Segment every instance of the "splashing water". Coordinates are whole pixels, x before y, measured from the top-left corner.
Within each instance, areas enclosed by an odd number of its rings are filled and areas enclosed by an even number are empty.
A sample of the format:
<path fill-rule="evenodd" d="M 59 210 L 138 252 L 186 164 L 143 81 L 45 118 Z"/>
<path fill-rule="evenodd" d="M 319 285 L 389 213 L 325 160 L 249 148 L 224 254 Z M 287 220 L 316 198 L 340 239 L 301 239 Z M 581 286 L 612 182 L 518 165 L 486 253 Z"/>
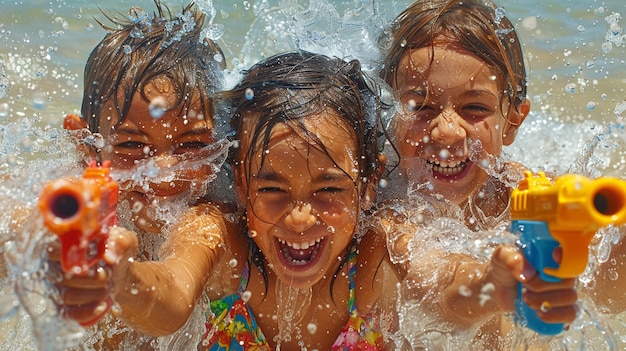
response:
<path fill-rule="evenodd" d="M 601 174 L 623 176 L 626 165 L 624 154 L 624 114 L 626 103 L 623 95 L 625 39 L 618 12 L 623 10 L 623 2 L 608 0 L 600 7 L 590 1 L 546 6 L 519 1 L 497 2 L 514 23 L 520 32 L 531 72 L 529 97 L 533 103 L 533 111 L 519 131 L 515 142 L 500 159 L 481 154 L 476 147 L 473 159 L 492 175 L 514 181 L 498 171 L 503 162 L 517 160 L 535 171 L 544 170 L 559 173 L 571 171 L 594 177 Z M 0 20 L 0 125 L 0 189 L 4 195 L 0 207 L 3 213 L 33 206 L 45 180 L 79 174 L 79 160 L 69 139 L 58 129 L 47 126 L 60 124 L 60 116 L 79 106 L 82 93 L 80 79 L 87 52 L 104 34 L 91 18 L 100 16 L 94 4 L 48 6 L 45 11 L 27 2 L 19 9 L 9 2 L 2 2 L 3 9 L 17 16 L 33 6 L 28 15 L 38 13 L 35 21 L 22 18 Z M 407 4 L 400 1 L 317 1 L 271 0 L 233 3 L 205 0 L 198 3 L 211 22 L 202 35 L 219 41 L 229 65 L 226 88 L 238 81 L 240 70 L 271 54 L 299 48 L 345 58 L 361 58 L 366 69 L 376 67 L 380 54 L 376 32 Z M 0 286 L 2 324 L 0 328 L 1 349 L 36 349 L 40 340 L 50 341 L 48 346 L 61 348 L 77 344 L 82 331 L 55 314 L 49 303 L 54 297 L 54 290 L 42 283 L 41 277 L 46 268 L 38 249 L 47 239 L 34 219 L 32 227 L 13 228 L 10 219 L 5 216 L 0 221 L 0 253 L 10 253 L 9 269 Z M 418 256 L 425 241 L 450 252 L 467 252 L 481 259 L 489 257 L 494 242 L 514 242 L 515 238 L 494 231 L 476 234 L 462 222 L 462 210 L 439 199 L 419 199 L 417 195 L 426 184 L 412 184 L 401 196 L 412 199 L 408 204 L 395 203 L 396 209 L 411 212 L 410 221 L 421 228 L 419 232 L 397 233 L 389 242 L 396 243 L 407 233 L 413 254 L 394 257 L 395 262 L 408 262 Z M 476 329 L 459 334 L 435 316 L 423 317 L 426 302 L 402 301 L 399 310 L 402 329 L 393 337 L 397 340 L 409 340 L 411 349 L 466 349 Z M 587 301 L 583 301 L 581 317 L 567 334 L 551 343 L 552 349 L 617 349 L 625 344 L 626 326 L 617 318 L 609 320 Z M 623 235 L 623 228 L 610 228 L 599 234 L 589 268 L 580 278 L 583 285 L 594 282 L 596 264 L 611 264 L 610 253 L 615 244 Z M 191 335 L 201 335 L 202 319 L 200 304 L 186 330 L 171 339 L 163 338 L 157 342 L 162 349 L 189 349 Z M 145 183 L 157 180 L 176 181 L 176 172 L 163 171 L 147 163 L 134 172 L 116 176 Z M 511 347 L 528 345 L 538 338 L 520 327 L 508 343 Z M 299 300 L 302 293 L 280 289 L 286 301 Z M 169 44 L 175 43 L 189 26 L 171 34 Z M 124 10 L 129 4 L 110 1 L 110 8 Z M 291 325 L 283 321 L 280 337 L 286 338 Z M 158 216 L 167 218 L 177 209 L 164 209 Z M 133 35 L 141 36 L 143 28 L 139 25 Z M 589 101 L 595 101 L 593 110 L 586 107 Z M 180 16 L 177 21 L 185 24 L 188 19 Z M 480 298 L 460 291 L 467 298 Z M 137 13 L 138 25 L 144 14 Z M 27 232 L 33 235 L 29 238 L 20 235 Z M 144 9 L 153 5 L 145 2 Z M 480 349 L 480 343 L 471 346 Z"/>
<path fill-rule="evenodd" d="M 303 331 L 293 327 L 299 323 L 306 313 L 311 305 L 312 291 L 311 287 L 300 289 L 296 288 L 278 279 L 275 288 L 275 292 L 277 300 L 282 302 L 277 307 L 277 318 L 279 330 L 274 339 L 276 346 L 276 350 L 280 351 L 282 342 L 289 342 L 294 338 L 298 339 Z"/>

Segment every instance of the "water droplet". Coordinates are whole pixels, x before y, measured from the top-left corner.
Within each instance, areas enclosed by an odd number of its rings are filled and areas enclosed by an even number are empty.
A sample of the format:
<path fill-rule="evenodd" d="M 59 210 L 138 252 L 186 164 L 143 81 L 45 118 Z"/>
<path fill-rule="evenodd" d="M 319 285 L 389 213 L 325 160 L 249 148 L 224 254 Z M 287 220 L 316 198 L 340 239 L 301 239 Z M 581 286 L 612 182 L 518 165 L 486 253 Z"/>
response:
<path fill-rule="evenodd" d="M 459 290 L 459 294 L 464 297 L 469 297 L 472 295 L 472 291 L 467 286 L 463 285 L 461 285 L 458 290 Z"/>
<path fill-rule="evenodd" d="M 133 203 L 132 210 L 133 213 L 137 213 L 142 210 L 143 206 L 143 204 L 139 201 L 137 201 Z"/>
<path fill-rule="evenodd" d="M 596 103 L 592 101 L 589 101 L 586 106 L 587 110 L 591 110 L 590 111 L 595 109 L 596 105 Z"/>
<path fill-rule="evenodd" d="M 565 86 L 565 91 L 571 94 L 575 93 L 576 91 L 576 84 L 574 83 L 570 83 Z"/>
<path fill-rule="evenodd" d="M 43 95 L 41 94 L 35 94 L 32 99 L 33 107 L 36 109 L 40 109 L 40 110 L 45 108 L 45 99 Z"/>
<path fill-rule="evenodd" d="M 417 103 L 414 99 L 410 99 L 407 103 L 407 112 L 415 112 L 417 109 Z"/>
<path fill-rule="evenodd" d="M 251 88 L 247 88 L 245 91 L 244 95 L 247 100 L 252 100 L 254 97 L 254 92 Z"/>
<path fill-rule="evenodd" d="M 166 110 L 166 102 L 165 98 L 161 96 L 157 96 L 151 100 L 149 107 L 149 111 L 152 118 L 157 119 L 161 118 L 164 114 Z"/>
<path fill-rule="evenodd" d="M 388 184 L 388 181 L 385 179 L 380 179 L 379 182 L 379 186 L 382 190 L 383 189 L 387 188 Z"/>
<path fill-rule="evenodd" d="M 238 263 L 237 259 L 233 259 L 235 258 L 231 259 L 228 263 L 229 267 L 234 268 L 236 267 Z"/>
<path fill-rule="evenodd" d="M 439 153 L 439 157 L 443 160 L 447 160 L 449 158 L 450 154 L 449 150 L 447 149 L 441 149 Z"/>
<path fill-rule="evenodd" d="M 533 30 L 537 29 L 537 17 L 535 16 L 527 16 L 529 17 L 525 17 L 522 21 L 522 27 L 527 30 Z"/>
<path fill-rule="evenodd" d="M 201 33 L 201 37 L 207 38 L 211 40 L 215 41 L 219 39 L 223 36 L 225 32 L 225 27 L 221 24 L 211 24 L 211 25 L 203 29 Z"/>
<path fill-rule="evenodd" d="M 317 331 L 317 325 L 313 323 L 309 323 L 307 326 L 307 329 L 311 335 L 314 335 Z"/>

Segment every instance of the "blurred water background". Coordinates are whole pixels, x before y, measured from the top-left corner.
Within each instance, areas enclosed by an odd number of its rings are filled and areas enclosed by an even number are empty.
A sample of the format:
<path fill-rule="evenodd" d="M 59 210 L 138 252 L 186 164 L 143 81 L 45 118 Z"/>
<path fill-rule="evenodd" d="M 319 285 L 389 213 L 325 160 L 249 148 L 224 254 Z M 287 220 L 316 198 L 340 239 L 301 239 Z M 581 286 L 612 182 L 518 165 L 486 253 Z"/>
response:
<path fill-rule="evenodd" d="M 573 169 L 594 177 L 601 174 L 623 177 L 626 166 L 624 126 L 626 122 L 626 19 L 626 2 L 622 0 L 500 0 L 498 4 L 515 25 L 523 43 L 529 76 L 528 94 L 532 102 L 532 112 L 522 127 L 514 145 L 506 149 L 507 156 L 532 168 L 561 172 Z M 0 0 L 0 192 L 0 210 L 33 204 L 43 181 L 65 174 L 69 169 L 63 167 L 74 163 L 72 146 L 60 131 L 64 114 L 79 112 L 82 97 L 84 64 L 90 52 L 106 33 L 95 19 L 108 23 L 102 12 L 125 15 L 132 6 L 139 6 L 150 12 L 155 8 L 152 0 L 47 0 Z M 298 47 L 342 57 L 363 59 L 365 69 L 373 70 L 378 54 L 375 35 L 411 1 L 404 0 L 198 0 L 197 4 L 206 12 L 210 21 L 207 34 L 223 48 L 228 66 L 227 86 L 235 83 L 239 72 L 264 57 Z M 14 318 L 13 324 L 4 324 L 0 330 L 0 341 L 9 332 L 12 338 L 11 349 L 25 340 L 28 349 L 33 346 L 30 329 L 21 318 Z M 0 286 L 0 315 L 13 312 L 1 295 L 11 293 L 11 286 Z M 5 218 L 0 218 L 0 254 L 5 250 L 4 231 L 10 225 Z M 179 0 L 163 0 L 176 14 L 185 3 Z M 620 331 L 619 339 L 626 338 Z"/>

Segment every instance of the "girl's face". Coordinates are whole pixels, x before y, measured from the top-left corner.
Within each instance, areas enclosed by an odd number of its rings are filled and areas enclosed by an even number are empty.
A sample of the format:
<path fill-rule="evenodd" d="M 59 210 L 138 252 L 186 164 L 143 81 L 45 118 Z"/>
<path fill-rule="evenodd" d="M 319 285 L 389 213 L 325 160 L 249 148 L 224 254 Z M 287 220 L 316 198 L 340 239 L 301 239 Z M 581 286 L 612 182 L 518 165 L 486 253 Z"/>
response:
<path fill-rule="evenodd" d="M 176 102 L 177 93 L 167 79 L 157 78 L 146 86 L 145 90 L 150 101 L 146 101 L 139 92 L 134 95 L 128 115 L 121 125 L 117 125 L 117 115 L 113 99 L 106 103 L 100 116 L 100 132 L 106 142 L 100 154 L 101 160 L 111 160 L 111 166 L 114 173 L 120 175 L 120 200 L 129 204 L 132 213 L 130 220 L 142 231 L 156 233 L 161 231 L 163 221 L 156 214 L 163 205 L 183 197 L 182 203 L 190 203 L 206 193 L 206 185 L 214 171 L 207 159 L 210 154 L 209 146 L 213 143 L 211 130 L 213 126 L 210 121 L 210 116 L 203 111 L 197 99 L 184 114 L 178 109 L 167 109 Z"/>
<path fill-rule="evenodd" d="M 354 131 L 345 121 L 334 113 L 327 111 L 318 115 L 308 117 L 303 121 L 307 130 L 314 132 L 324 145 L 331 157 L 319 149 L 319 145 L 311 145 L 301 134 L 297 134 L 285 124 L 278 124 L 272 129 L 267 149 L 263 151 L 257 142 L 257 151 L 238 168 L 236 179 L 241 182 L 240 197 L 245 201 L 250 235 L 262 251 L 269 266 L 282 281 L 298 288 L 311 287 L 332 269 L 336 269 L 355 233 L 359 211 L 358 168 Z M 244 153 L 249 147 L 250 140 L 241 140 Z M 247 162 L 250 166 L 249 184 L 244 173 Z"/>
<path fill-rule="evenodd" d="M 401 106 L 392 123 L 392 132 L 401 157 L 400 168 L 411 181 L 430 184 L 432 191 L 456 203 L 462 203 L 488 180 L 488 174 L 470 159 L 470 146 L 479 141 L 482 149 L 479 158 L 489 155 L 499 156 L 503 146 L 513 142 L 515 130 L 525 116 L 512 109 L 508 124 L 503 111 L 508 111 L 508 103 L 501 100 L 503 88 L 499 87 L 497 73 L 479 59 L 450 45 L 439 44 L 434 47 L 434 59 L 430 46 L 414 50 L 403 57 L 397 70 L 398 80 L 396 91 Z"/>

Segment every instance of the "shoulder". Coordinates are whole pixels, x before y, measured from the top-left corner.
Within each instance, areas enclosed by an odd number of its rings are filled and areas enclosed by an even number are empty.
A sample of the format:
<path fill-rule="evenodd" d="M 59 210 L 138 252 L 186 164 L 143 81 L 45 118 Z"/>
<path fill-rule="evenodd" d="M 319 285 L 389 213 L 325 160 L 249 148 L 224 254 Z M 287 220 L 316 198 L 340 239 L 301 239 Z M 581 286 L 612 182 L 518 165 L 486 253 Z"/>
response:
<path fill-rule="evenodd" d="M 387 299 L 390 296 L 395 296 L 395 290 L 397 285 L 405 274 L 404 268 L 400 265 L 395 264 L 391 262 L 387 242 L 387 237 L 383 231 L 369 230 L 361 239 L 357 247 L 358 250 L 355 283 L 358 288 L 358 292 L 356 298 L 359 313 L 366 314 L 371 313 L 382 306 L 392 306 Z"/>
<path fill-rule="evenodd" d="M 227 238 L 238 232 L 241 221 L 241 215 L 233 211 L 230 206 L 217 203 L 204 203 L 192 207 L 182 214 L 178 222 L 174 227 L 170 236 L 171 240 L 179 242 L 183 241 L 189 244 L 203 244 L 215 248 L 224 244 Z"/>

